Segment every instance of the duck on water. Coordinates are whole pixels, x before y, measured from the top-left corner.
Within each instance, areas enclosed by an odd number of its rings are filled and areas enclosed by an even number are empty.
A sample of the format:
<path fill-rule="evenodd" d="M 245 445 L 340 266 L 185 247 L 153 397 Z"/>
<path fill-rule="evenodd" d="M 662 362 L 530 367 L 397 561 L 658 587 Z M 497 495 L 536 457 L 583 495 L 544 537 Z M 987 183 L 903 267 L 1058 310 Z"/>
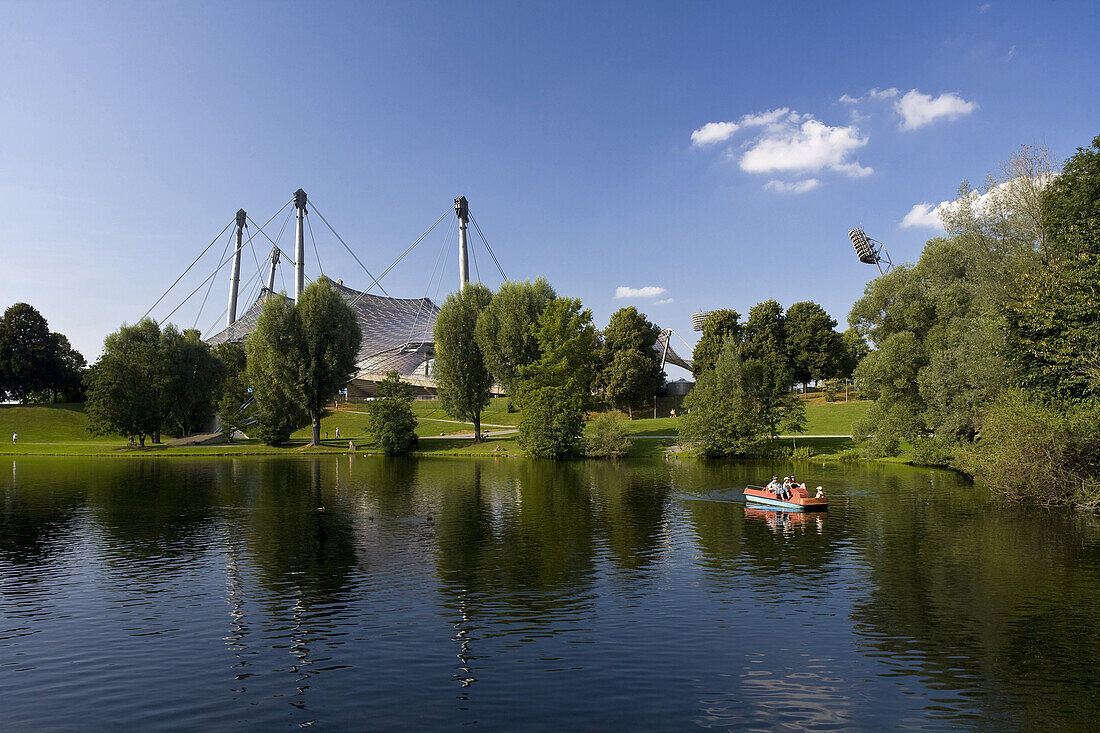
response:
<path fill-rule="evenodd" d="M 766 487 L 752 486 L 745 487 L 744 494 L 746 500 L 751 502 L 793 509 L 810 510 L 824 510 L 828 508 L 828 501 L 825 497 L 822 487 L 817 487 L 816 495 L 811 496 L 804 483 L 798 483 L 794 476 L 784 477 L 783 484 L 779 483 L 777 476 L 773 476 L 772 480 Z"/>

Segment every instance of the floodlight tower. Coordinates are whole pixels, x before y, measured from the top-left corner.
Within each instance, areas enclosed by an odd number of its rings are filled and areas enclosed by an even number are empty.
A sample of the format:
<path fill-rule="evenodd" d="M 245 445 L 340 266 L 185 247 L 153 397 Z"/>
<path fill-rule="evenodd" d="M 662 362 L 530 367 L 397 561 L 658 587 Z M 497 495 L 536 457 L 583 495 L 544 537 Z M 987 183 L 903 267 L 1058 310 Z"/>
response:
<path fill-rule="evenodd" d="M 226 326 L 231 326 L 236 320 L 240 274 L 241 253 L 243 236 L 247 213 L 241 208 L 236 215 L 236 248 L 234 253 L 231 274 Z"/>
<path fill-rule="evenodd" d="M 297 304 L 304 287 L 304 226 L 306 213 L 307 195 L 300 187 L 294 194 L 294 204 L 297 211 L 295 250 L 295 262 L 294 299 Z"/>
<path fill-rule="evenodd" d="M 693 331 L 700 332 L 704 330 L 704 325 L 707 318 L 711 315 L 711 311 L 703 311 L 690 314 L 693 327 Z"/>
<path fill-rule="evenodd" d="M 460 291 L 465 289 L 469 282 L 469 274 L 467 240 L 467 227 L 469 219 L 468 202 L 465 196 L 460 196 L 454 200 L 454 208 L 459 221 L 459 263 Z"/>
<path fill-rule="evenodd" d="M 892 262 L 884 244 L 876 240 L 870 239 L 863 231 L 860 226 L 849 231 L 849 237 L 853 244 L 859 261 L 865 264 L 872 264 L 877 266 L 882 276 L 892 269 Z"/>

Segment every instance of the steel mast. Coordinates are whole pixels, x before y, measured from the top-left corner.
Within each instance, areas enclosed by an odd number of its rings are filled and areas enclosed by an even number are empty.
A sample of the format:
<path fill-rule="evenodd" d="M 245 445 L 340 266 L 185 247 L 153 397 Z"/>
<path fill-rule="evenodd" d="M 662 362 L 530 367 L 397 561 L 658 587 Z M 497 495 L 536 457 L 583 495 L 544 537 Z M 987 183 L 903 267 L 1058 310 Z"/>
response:
<path fill-rule="evenodd" d="M 304 225 L 306 212 L 307 194 L 303 189 L 299 188 L 294 194 L 294 204 L 297 210 L 297 221 L 295 247 L 295 270 L 294 301 L 297 303 L 304 288 L 304 258 Z"/>
<path fill-rule="evenodd" d="M 245 225 L 247 215 L 244 209 L 240 209 L 236 215 L 236 248 L 234 254 L 231 274 L 226 326 L 231 326 L 236 320 L 240 274 L 241 253 L 243 236 L 243 229 Z"/>
<path fill-rule="evenodd" d="M 460 196 L 454 200 L 455 211 L 459 221 L 459 263 L 460 291 L 465 289 L 469 282 L 468 250 L 467 245 L 467 227 L 469 219 L 468 202 L 465 196 Z"/>

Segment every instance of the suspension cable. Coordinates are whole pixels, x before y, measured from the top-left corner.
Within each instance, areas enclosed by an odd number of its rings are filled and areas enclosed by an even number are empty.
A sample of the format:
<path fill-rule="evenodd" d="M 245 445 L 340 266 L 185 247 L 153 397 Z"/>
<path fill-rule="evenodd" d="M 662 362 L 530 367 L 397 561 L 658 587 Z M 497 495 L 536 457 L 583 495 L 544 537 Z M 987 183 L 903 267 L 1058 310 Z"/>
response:
<path fill-rule="evenodd" d="M 379 276 L 379 281 L 383 278 L 398 264 L 422 241 L 426 238 L 443 219 L 451 209 L 446 209 L 432 225 L 400 254 Z M 351 304 L 354 305 L 362 296 L 366 294 L 366 290 L 353 300 Z"/>
<path fill-rule="evenodd" d="M 319 270 L 321 275 L 324 276 L 323 268 L 321 262 L 317 245 L 308 215 L 304 217 L 309 231 L 318 265 Z"/>
<path fill-rule="evenodd" d="M 213 287 L 215 281 L 212 277 L 199 310 L 193 323 L 192 328 L 197 328 L 197 325 Z M 225 254 L 228 250 L 230 245 L 233 240 L 233 233 L 232 233 L 227 241 L 221 257 L 225 257 Z M 234 257 L 238 256 L 238 252 L 235 248 Z"/>
<path fill-rule="evenodd" d="M 486 248 L 487 249 L 503 279 L 507 281 L 508 279 L 500 265 L 495 254 L 492 249 L 472 213 L 470 216 L 471 221 L 476 229 Z"/>
<path fill-rule="evenodd" d="M 385 289 L 371 273 L 347 244 L 334 229 L 317 207 L 315 202 L 311 202 L 314 210 L 321 218 L 323 222 L 360 266 L 373 281 L 371 285 L 363 292 L 367 292 L 376 285 L 378 286 L 387 297 L 391 297 Z"/>
<path fill-rule="evenodd" d="M 145 313 L 142 317 L 142 319 L 148 316 L 151 312 L 183 278 L 187 273 L 206 253 L 220 238 L 229 228 L 235 222 L 232 217 L 226 225 L 183 272 L 176 280 L 157 300 Z"/>

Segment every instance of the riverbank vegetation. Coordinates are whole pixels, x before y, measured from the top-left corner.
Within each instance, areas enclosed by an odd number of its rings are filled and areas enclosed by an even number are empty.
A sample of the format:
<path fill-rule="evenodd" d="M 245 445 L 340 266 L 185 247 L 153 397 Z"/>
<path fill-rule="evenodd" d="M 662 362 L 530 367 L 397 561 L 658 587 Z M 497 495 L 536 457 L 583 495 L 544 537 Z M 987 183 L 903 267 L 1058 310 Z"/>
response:
<path fill-rule="evenodd" d="M 854 371 L 857 385 L 875 404 L 853 428 L 864 456 L 896 455 L 903 443 L 910 443 L 915 460 L 934 465 L 951 465 L 975 476 L 1005 498 L 1049 504 L 1070 504 L 1091 508 L 1100 506 L 1100 430 L 1096 426 L 1100 396 L 1100 260 L 1100 136 L 1086 149 L 1081 149 L 1058 171 L 1045 151 L 1025 147 L 978 191 L 964 183 L 955 202 L 941 209 L 947 236 L 929 240 L 916 265 L 904 265 L 871 282 L 851 312 L 850 321 L 875 347 Z"/>

